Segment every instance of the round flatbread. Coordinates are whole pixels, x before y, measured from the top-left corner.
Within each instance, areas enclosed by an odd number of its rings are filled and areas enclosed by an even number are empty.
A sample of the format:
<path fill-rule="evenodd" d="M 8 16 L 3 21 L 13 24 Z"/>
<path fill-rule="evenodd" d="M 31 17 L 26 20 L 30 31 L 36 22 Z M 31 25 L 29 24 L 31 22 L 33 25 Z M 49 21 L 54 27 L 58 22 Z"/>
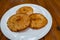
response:
<path fill-rule="evenodd" d="M 34 29 L 39 29 L 43 27 L 47 24 L 48 21 L 47 20 L 42 14 L 35 13 L 30 15 L 31 20 L 30 27 Z"/>
<path fill-rule="evenodd" d="M 28 15 L 24 14 L 16 14 L 12 16 L 8 19 L 7 25 L 8 27 L 11 31 L 16 31 L 14 32 L 20 31 L 25 29 L 29 26 L 30 22 L 30 19 Z"/>
<path fill-rule="evenodd" d="M 29 15 L 33 13 L 33 8 L 28 6 L 24 6 L 24 7 L 19 8 L 16 13 L 18 13 L 21 14 L 19 13 L 28 14 Z"/>

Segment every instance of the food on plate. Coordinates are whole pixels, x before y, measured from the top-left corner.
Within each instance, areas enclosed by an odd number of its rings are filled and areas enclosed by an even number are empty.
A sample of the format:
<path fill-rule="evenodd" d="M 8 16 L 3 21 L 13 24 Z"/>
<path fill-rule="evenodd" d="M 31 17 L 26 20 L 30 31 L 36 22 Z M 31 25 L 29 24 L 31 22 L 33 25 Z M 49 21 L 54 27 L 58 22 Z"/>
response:
<path fill-rule="evenodd" d="M 28 15 L 26 14 L 15 14 L 13 15 L 8 19 L 7 24 L 8 28 L 12 31 L 14 32 L 21 31 L 25 29 L 29 26 L 30 22 L 30 19 Z"/>
<path fill-rule="evenodd" d="M 16 32 L 24 30 L 29 27 L 33 29 L 39 29 L 45 26 L 48 22 L 48 21 L 45 16 L 39 13 L 35 13 L 33 12 L 33 8 L 28 6 L 25 6 L 20 8 L 15 12 L 17 13 L 13 15 L 8 19 L 7 24 L 8 27 L 11 31 Z"/>
<path fill-rule="evenodd" d="M 28 14 L 29 15 L 33 13 L 33 8 L 28 6 L 24 6 L 24 7 L 19 8 L 16 13 L 18 13 L 21 14 L 19 13 Z"/>
<path fill-rule="evenodd" d="M 45 18 L 42 14 L 36 13 L 32 14 L 31 13 L 30 18 L 31 18 L 30 27 L 34 29 L 39 29 L 43 27 L 47 24 L 48 20 L 47 22 L 46 16 Z"/>

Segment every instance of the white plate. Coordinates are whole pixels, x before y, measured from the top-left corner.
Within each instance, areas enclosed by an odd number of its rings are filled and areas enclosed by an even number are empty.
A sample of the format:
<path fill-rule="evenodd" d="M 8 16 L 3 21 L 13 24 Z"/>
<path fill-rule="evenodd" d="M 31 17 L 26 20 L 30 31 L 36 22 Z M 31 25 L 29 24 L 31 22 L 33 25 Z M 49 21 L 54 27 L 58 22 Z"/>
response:
<path fill-rule="evenodd" d="M 12 40 L 37 40 L 43 37 L 48 33 L 51 28 L 52 24 L 52 18 L 49 12 L 44 8 L 40 6 L 33 4 L 20 4 L 22 5 L 18 5 L 8 10 L 3 16 L 1 20 L 1 29 L 4 35 L 8 38 Z M 16 13 L 16 11 L 20 8 L 24 6 L 29 6 L 33 8 L 35 13 L 41 13 L 42 14 L 47 18 L 48 22 L 46 26 L 38 30 L 36 30 L 30 29 L 30 28 L 23 32 L 14 32 L 10 31 L 8 27 L 7 26 L 7 21 L 9 17 Z"/>

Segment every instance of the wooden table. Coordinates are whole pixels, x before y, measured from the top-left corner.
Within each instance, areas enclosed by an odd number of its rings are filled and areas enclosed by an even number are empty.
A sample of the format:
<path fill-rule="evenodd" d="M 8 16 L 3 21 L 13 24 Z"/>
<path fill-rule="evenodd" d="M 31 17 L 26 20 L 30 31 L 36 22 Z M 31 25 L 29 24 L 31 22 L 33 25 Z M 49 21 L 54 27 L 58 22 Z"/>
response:
<path fill-rule="evenodd" d="M 47 9 L 51 14 L 53 19 L 53 22 L 52 27 L 50 31 L 46 36 L 39 40 L 60 40 L 60 0 L 0 0 L 0 19 L 4 13 L 9 9 L 12 7 L 20 4 L 29 3 L 40 5 Z M 9 40 L 9 39 L 5 37 L 1 31 L 0 29 L 0 40 Z"/>

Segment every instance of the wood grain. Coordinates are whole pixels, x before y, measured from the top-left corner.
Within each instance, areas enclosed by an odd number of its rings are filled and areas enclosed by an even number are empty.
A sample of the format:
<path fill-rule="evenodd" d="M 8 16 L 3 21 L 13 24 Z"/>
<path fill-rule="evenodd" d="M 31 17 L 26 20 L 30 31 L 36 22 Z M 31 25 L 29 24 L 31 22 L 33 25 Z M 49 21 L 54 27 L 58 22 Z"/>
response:
<path fill-rule="evenodd" d="M 8 9 L 10 9 L 12 7 L 20 4 L 29 3 L 40 5 L 47 9 L 51 14 L 53 19 L 53 22 L 52 27 L 49 33 L 44 37 L 39 40 L 60 40 L 60 30 L 57 30 L 57 26 L 60 26 L 60 0 L 0 0 L 0 20 L 2 16 Z M 7 40 L 9 39 L 5 37 L 1 31 L 0 29 L 0 39 L 3 40 Z"/>

